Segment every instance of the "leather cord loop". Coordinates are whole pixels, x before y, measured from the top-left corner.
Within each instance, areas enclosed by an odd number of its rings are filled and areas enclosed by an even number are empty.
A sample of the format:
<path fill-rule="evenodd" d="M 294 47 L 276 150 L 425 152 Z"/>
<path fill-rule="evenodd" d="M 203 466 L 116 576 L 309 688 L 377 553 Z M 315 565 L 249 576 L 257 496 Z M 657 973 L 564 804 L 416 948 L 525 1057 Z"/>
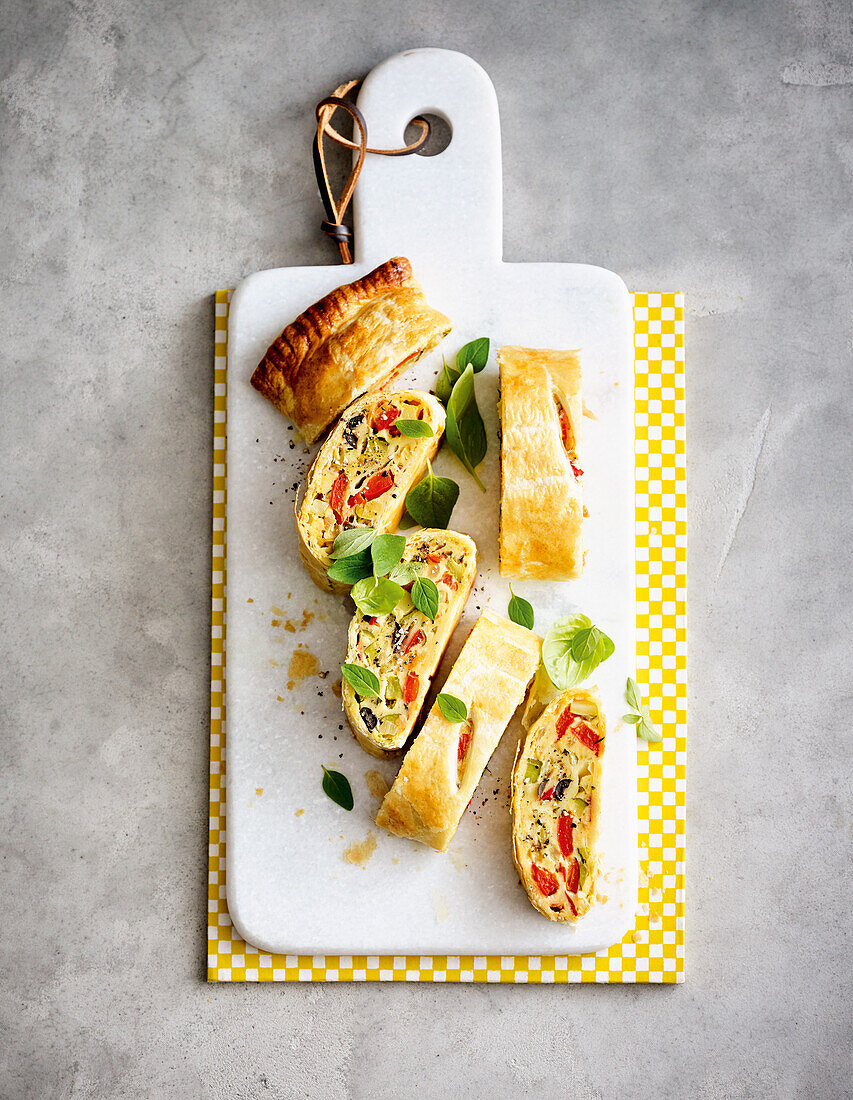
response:
<path fill-rule="evenodd" d="M 317 128 L 313 142 L 313 158 L 316 178 L 326 217 L 321 224 L 322 230 L 337 243 L 343 264 L 353 263 L 351 247 L 353 236 L 352 230 L 342 222 L 352 197 L 367 154 L 390 156 L 405 156 L 417 152 L 429 138 L 430 126 L 426 118 L 418 117 L 411 121 L 422 131 L 414 143 L 393 149 L 381 149 L 368 147 L 366 121 L 356 105 L 343 97 L 361 82 L 355 79 L 342 85 L 330 96 L 322 100 L 316 107 Z M 359 151 L 337 203 L 333 195 L 326 165 L 323 142 L 326 136 L 340 146 Z M 353 140 L 345 138 L 330 123 L 337 109 L 343 109 L 353 121 Z"/>

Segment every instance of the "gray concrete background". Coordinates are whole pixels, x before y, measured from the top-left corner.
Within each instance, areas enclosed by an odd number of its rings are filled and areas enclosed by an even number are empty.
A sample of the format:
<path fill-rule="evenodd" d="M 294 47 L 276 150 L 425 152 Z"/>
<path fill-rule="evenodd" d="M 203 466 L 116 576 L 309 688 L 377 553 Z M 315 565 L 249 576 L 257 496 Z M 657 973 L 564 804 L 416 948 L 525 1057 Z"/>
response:
<path fill-rule="evenodd" d="M 849 550 L 853 32 L 846 2 L 475 4 L 462 0 L 352 4 L 5 0 L 1 3 L 2 297 L 0 605 L 2 609 L 2 926 L 0 930 L 0 1094 L 4 1097 L 384 1097 L 419 1096 L 736 1097 L 851 1095 Z M 494 78 L 503 112 L 506 258 L 590 261 L 616 269 L 634 289 L 684 289 L 688 294 L 691 634 L 687 983 L 678 989 L 204 985 L 212 291 L 266 266 L 330 262 L 310 167 L 311 106 L 339 82 L 412 45 L 439 45 L 470 52 Z"/>

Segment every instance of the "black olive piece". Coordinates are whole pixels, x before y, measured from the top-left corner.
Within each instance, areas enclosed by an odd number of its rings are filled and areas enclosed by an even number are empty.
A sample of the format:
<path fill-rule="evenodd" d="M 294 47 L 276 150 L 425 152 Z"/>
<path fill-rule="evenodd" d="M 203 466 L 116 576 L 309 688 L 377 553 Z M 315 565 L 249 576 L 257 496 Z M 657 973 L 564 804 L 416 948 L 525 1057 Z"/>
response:
<path fill-rule="evenodd" d="M 397 651 L 402 643 L 404 632 L 402 625 L 395 621 L 392 634 L 392 650 Z"/>
<path fill-rule="evenodd" d="M 351 417 L 347 422 L 343 434 L 343 439 L 348 446 L 354 448 L 357 442 L 354 432 L 355 427 L 364 419 L 364 412 Z"/>
<path fill-rule="evenodd" d="M 361 707 L 359 712 L 366 727 L 372 731 L 377 726 L 377 717 L 370 708 L 364 706 Z"/>
<path fill-rule="evenodd" d="M 562 778 L 555 787 L 554 798 L 561 801 L 566 791 L 571 784 L 571 780 L 568 778 Z"/>

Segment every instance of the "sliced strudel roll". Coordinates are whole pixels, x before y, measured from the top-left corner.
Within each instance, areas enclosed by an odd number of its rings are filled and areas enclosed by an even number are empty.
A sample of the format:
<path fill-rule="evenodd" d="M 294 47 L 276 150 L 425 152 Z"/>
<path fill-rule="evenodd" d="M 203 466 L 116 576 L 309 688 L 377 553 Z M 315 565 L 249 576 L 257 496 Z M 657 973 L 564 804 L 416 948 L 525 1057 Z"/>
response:
<path fill-rule="evenodd" d="M 522 883 L 535 909 L 553 921 L 575 921 L 586 914 L 594 901 L 598 868 L 596 844 L 599 830 L 602 757 L 605 745 L 605 719 L 595 689 L 574 688 L 559 695 L 546 707 L 520 746 L 512 777 L 512 825 L 513 857 Z"/>
<path fill-rule="evenodd" d="M 461 614 L 476 576 L 476 546 L 468 536 L 447 530 L 423 529 L 408 536 L 402 562 L 414 565 L 420 575 L 434 581 L 438 594 L 438 606 L 432 619 L 416 606 L 407 593 L 390 614 L 366 615 L 357 609 L 349 628 L 346 661 L 369 668 L 379 678 L 380 690 L 378 696 L 360 697 L 346 680 L 342 686 L 342 701 L 347 720 L 363 748 L 376 757 L 393 755 L 403 748 L 417 720 L 434 674 Z"/>
<path fill-rule="evenodd" d="M 328 578 L 333 544 L 340 531 L 353 526 L 371 527 L 382 533 L 397 530 L 408 490 L 420 480 L 430 459 L 436 454 L 444 427 L 445 413 L 438 399 L 418 390 L 364 395 L 351 404 L 320 449 L 308 473 L 305 492 L 295 511 L 301 558 L 314 582 L 327 591 L 346 592 L 349 586 Z M 432 435 L 414 437 L 403 434 L 395 425 L 398 420 L 419 422 L 430 427 Z"/>
<path fill-rule="evenodd" d="M 582 474 L 580 455 L 582 411 L 580 358 L 577 351 L 558 351 L 506 346 L 498 350 L 497 359 L 500 368 L 501 466 L 500 569 L 502 576 L 523 579 L 571 580 L 580 576 L 583 566 L 583 519 Z"/>
<path fill-rule="evenodd" d="M 446 851 L 486 766 L 515 711 L 523 699 L 538 662 L 542 640 L 531 631 L 486 611 L 481 615 L 465 643 L 443 687 L 441 695 L 450 695 L 464 703 L 468 718 L 461 722 L 449 719 L 442 711 L 440 695 L 408 752 L 396 780 L 381 806 L 375 822 L 394 834 L 419 841 L 439 851 Z"/>
<path fill-rule="evenodd" d="M 444 338 L 452 327 L 449 319 L 428 304 L 406 257 L 395 257 L 357 281 L 339 287 L 305 310 L 275 339 L 251 377 L 251 384 L 294 422 L 307 443 L 315 441 L 352 401 L 364 393 L 390 383 L 407 365 L 417 360 Z"/>

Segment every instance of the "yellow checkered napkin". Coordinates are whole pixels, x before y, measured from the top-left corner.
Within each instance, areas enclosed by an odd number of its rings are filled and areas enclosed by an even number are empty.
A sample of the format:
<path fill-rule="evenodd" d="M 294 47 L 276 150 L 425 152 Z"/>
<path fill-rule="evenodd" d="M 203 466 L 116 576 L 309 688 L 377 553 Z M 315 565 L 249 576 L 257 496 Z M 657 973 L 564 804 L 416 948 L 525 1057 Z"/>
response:
<path fill-rule="evenodd" d="M 678 982 L 683 980 L 686 732 L 686 552 L 684 333 L 683 294 L 633 294 L 635 341 L 637 678 L 664 739 L 660 746 L 639 742 L 639 808 L 640 888 L 635 928 L 621 942 L 593 955 L 570 957 L 499 956 L 292 956 L 261 954 L 238 937 L 228 917 L 225 881 L 225 775 L 224 771 L 225 579 L 226 341 L 230 290 L 216 294 L 215 334 L 210 794 L 208 917 L 208 979 L 212 981 L 342 981 L 352 980 L 532 982 Z"/>

